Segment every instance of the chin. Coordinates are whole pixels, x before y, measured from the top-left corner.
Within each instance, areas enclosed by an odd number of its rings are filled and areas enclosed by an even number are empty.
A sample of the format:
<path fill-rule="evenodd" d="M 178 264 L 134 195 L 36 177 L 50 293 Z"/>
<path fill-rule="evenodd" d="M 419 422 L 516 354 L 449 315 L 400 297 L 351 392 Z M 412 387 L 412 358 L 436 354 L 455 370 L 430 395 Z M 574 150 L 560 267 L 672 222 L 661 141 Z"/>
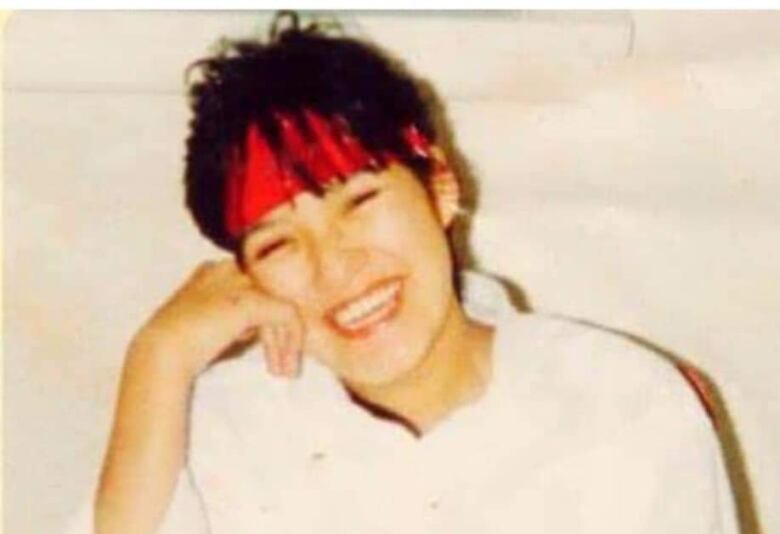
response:
<path fill-rule="evenodd" d="M 387 385 L 397 381 L 415 369 L 424 356 L 421 351 L 406 351 L 402 354 L 394 355 L 389 355 L 383 358 L 378 358 L 369 365 L 357 372 L 354 381 L 367 385 L 378 386 Z"/>
<path fill-rule="evenodd" d="M 340 379 L 347 383 L 375 386 L 389 385 L 401 379 L 417 368 L 429 352 L 446 320 L 450 299 L 445 287 L 438 292 L 435 284 L 423 285 L 429 292 L 425 299 L 413 298 L 420 289 L 420 284 L 408 280 L 398 293 L 395 306 L 388 305 L 386 314 L 381 316 L 381 308 L 370 328 L 363 330 L 356 328 L 351 332 L 345 332 L 331 322 L 325 321 L 331 344 L 332 357 L 330 368 Z M 431 289 L 437 293 L 430 294 Z"/>

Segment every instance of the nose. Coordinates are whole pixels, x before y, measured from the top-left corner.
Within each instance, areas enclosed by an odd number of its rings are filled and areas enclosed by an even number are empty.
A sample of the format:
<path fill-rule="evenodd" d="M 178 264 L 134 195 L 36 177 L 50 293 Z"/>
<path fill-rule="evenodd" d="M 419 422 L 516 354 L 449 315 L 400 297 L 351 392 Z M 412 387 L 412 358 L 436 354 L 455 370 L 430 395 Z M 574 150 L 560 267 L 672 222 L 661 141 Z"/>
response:
<path fill-rule="evenodd" d="M 368 264 L 369 254 L 359 230 L 340 219 L 339 211 L 323 199 L 309 195 L 302 195 L 297 204 L 298 211 L 305 220 L 305 238 L 309 268 L 309 281 L 322 290 L 341 290 L 359 275 Z"/>
<path fill-rule="evenodd" d="M 342 287 L 358 277 L 360 273 L 367 263 L 367 253 L 365 249 L 354 246 L 346 246 L 333 243 L 322 242 L 318 247 L 318 257 L 316 274 L 317 280 L 322 287 Z"/>

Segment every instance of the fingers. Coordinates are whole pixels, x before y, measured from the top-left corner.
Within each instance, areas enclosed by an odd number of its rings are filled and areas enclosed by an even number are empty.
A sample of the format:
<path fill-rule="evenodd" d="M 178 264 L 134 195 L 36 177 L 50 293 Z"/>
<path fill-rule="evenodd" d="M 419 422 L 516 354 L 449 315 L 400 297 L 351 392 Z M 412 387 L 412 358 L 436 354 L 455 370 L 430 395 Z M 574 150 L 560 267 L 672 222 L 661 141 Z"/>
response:
<path fill-rule="evenodd" d="M 300 374 L 301 361 L 300 338 L 292 325 L 270 324 L 261 327 L 261 338 L 264 348 L 264 355 L 268 372 L 275 376 L 281 377 L 294 378 Z"/>
<path fill-rule="evenodd" d="M 267 369 L 274 376 L 293 378 L 299 376 L 301 364 L 301 354 L 303 346 L 303 323 L 299 314 L 294 306 L 259 293 L 254 289 L 245 289 L 236 294 L 235 305 L 243 309 L 243 327 L 248 328 L 253 327 L 259 329 L 261 341 L 263 343 Z"/>
<path fill-rule="evenodd" d="M 266 364 L 267 371 L 274 376 L 281 376 L 281 363 L 278 346 L 272 325 L 265 325 L 260 328 L 261 336 L 264 352 L 264 357 Z"/>
<path fill-rule="evenodd" d="M 294 376 L 299 376 L 301 372 L 302 362 L 302 357 L 304 345 L 304 329 L 302 321 L 296 317 L 296 321 L 289 324 L 289 332 L 291 348 L 291 356 L 294 361 L 294 369 L 293 367 Z"/>
<path fill-rule="evenodd" d="M 275 376 L 293 378 L 299 376 L 301 365 L 301 354 L 303 346 L 303 322 L 296 308 L 291 304 L 274 298 L 255 287 L 250 277 L 243 273 L 232 258 L 216 262 L 206 262 L 200 267 L 201 276 L 208 276 L 221 286 L 230 308 L 239 313 L 233 315 L 240 323 L 241 330 L 245 333 L 239 339 L 249 339 L 248 331 L 257 332 L 264 349 L 264 355 L 268 372 Z"/>
<path fill-rule="evenodd" d="M 300 347 L 296 344 L 292 325 L 278 326 L 278 335 L 280 339 L 281 349 L 281 364 L 283 375 L 289 378 L 294 378 L 298 376 L 300 372 Z"/>
<path fill-rule="evenodd" d="M 295 365 L 294 358 L 290 356 L 291 350 L 290 337 L 288 333 L 288 329 L 283 326 L 276 326 L 275 329 L 280 348 L 280 364 L 283 376 L 290 378 L 292 377 L 295 370 Z"/>

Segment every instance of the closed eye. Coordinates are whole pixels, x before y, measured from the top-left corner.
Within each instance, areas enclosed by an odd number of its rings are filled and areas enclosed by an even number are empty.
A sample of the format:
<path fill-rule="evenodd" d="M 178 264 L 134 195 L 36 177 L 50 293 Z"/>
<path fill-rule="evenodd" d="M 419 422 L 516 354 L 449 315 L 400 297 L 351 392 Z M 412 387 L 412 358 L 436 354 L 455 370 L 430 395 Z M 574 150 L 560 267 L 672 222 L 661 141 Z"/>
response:
<path fill-rule="evenodd" d="M 380 193 L 380 189 L 373 189 L 357 195 L 353 197 L 349 200 L 349 204 L 348 209 L 351 210 L 355 209 L 374 198 Z"/>
<path fill-rule="evenodd" d="M 272 254 L 278 251 L 289 244 L 289 239 L 283 238 L 271 242 L 259 248 L 255 255 L 255 259 L 260 260 L 266 258 Z"/>

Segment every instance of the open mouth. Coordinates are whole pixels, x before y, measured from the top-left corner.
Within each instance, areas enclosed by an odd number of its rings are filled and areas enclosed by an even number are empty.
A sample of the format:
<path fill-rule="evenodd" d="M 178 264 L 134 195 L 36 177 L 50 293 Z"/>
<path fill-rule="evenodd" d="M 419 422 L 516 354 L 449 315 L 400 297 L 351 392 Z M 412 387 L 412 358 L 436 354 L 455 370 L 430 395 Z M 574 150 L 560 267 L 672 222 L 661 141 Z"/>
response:
<path fill-rule="evenodd" d="M 330 309 L 325 315 L 326 320 L 338 333 L 347 337 L 364 337 L 369 335 L 379 326 L 387 322 L 395 316 L 400 307 L 403 283 L 401 277 L 393 277 L 373 284 L 358 296 L 342 303 Z"/>

